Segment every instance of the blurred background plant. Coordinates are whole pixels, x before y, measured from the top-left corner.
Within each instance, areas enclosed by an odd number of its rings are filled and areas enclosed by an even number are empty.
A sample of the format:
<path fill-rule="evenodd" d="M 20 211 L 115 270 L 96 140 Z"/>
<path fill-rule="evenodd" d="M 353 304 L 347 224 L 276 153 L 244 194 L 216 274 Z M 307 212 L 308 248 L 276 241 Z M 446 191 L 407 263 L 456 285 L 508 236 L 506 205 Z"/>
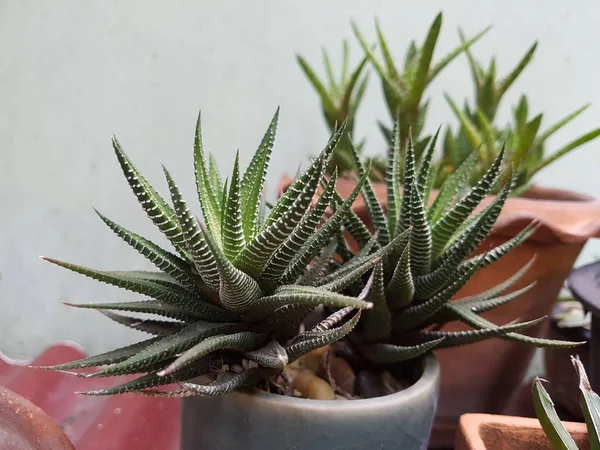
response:
<path fill-rule="evenodd" d="M 455 135 L 448 126 L 445 136 L 441 170 L 438 182 L 442 182 L 444 178 L 463 162 L 473 149 L 478 149 L 478 160 L 471 174 L 471 180 L 476 180 L 489 164 L 496 156 L 501 146 L 506 143 L 508 151 L 508 162 L 512 164 L 517 172 L 517 186 L 515 194 L 523 194 L 530 186 L 530 181 L 537 172 L 572 151 L 600 135 L 599 127 L 575 139 L 548 155 L 546 151 L 546 141 L 588 108 L 589 103 L 570 113 L 546 129 L 541 131 L 543 112 L 530 117 L 529 104 L 526 95 L 522 95 L 517 105 L 512 108 L 512 122 L 502 126 L 497 125 L 497 111 L 504 96 L 532 60 L 538 44 L 534 42 L 514 68 L 504 77 L 497 79 L 496 68 L 496 60 L 493 56 L 486 72 L 483 67 L 474 57 L 469 48 L 464 49 L 470 68 L 474 89 L 475 105 L 470 108 L 466 100 L 462 111 L 448 94 L 446 98 L 460 125 Z M 459 29 L 459 34 L 462 42 L 466 42 L 464 35 Z"/>
<path fill-rule="evenodd" d="M 480 178 L 505 143 L 507 150 L 506 162 L 514 167 L 516 174 L 516 188 L 512 195 L 522 195 L 528 190 L 532 179 L 540 170 L 600 135 L 600 127 L 576 138 L 552 152 L 546 152 L 546 141 L 587 109 L 589 105 L 585 105 L 542 130 L 542 112 L 530 118 L 529 103 L 525 94 L 512 109 L 512 121 L 504 125 L 498 125 L 497 113 L 502 99 L 532 60 L 538 44 L 534 42 L 513 69 L 503 77 L 498 77 L 496 71 L 496 58 L 492 57 L 487 70 L 475 58 L 470 49 L 491 27 L 487 28 L 468 40 L 459 28 L 460 45 L 433 64 L 433 57 L 442 24 L 442 13 L 438 13 L 420 47 L 414 40 L 409 43 L 402 70 L 396 65 L 379 23 L 375 21 L 377 44 L 372 46 L 360 32 L 356 23 L 352 22 L 353 31 L 365 55 L 353 73 L 348 72 L 348 42 L 344 41 L 342 76 L 339 82 L 335 80 L 330 59 L 324 50 L 323 55 L 329 86 L 325 86 L 302 57 L 298 56 L 298 60 L 307 77 L 320 96 L 323 110 L 330 131 L 348 116 L 348 133 L 345 144 L 338 147 L 331 164 L 339 167 L 342 174 L 350 175 L 354 171 L 349 143 L 362 152 L 365 141 L 356 142 L 353 134 L 356 115 L 366 87 L 368 74 L 360 78 L 368 61 L 380 79 L 384 98 L 391 121 L 400 120 L 401 156 L 403 160 L 409 129 L 414 140 L 414 149 L 418 162 L 431 136 L 424 133 L 429 100 L 423 98 L 426 89 L 448 64 L 463 52 L 467 55 L 474 89 L 474 106 L 465 100 L 462 110 L 448 93 L 446 98 L 459 123 L 458 130 L 454 132 L 447 126 L 441 155 L 435 163 L 434 187 L 439 188 L 447 177 L 474 152 L 469 177 L 471 184 Z M 383 156 L 372 158 L 371 178 L 382 182 L 385 169 Z M 379 121 L 379 127 L 389 144 L 392 140 L 392 128 Z M 382 60 L 375 53 L 375 47 L 379 48 Z"/>

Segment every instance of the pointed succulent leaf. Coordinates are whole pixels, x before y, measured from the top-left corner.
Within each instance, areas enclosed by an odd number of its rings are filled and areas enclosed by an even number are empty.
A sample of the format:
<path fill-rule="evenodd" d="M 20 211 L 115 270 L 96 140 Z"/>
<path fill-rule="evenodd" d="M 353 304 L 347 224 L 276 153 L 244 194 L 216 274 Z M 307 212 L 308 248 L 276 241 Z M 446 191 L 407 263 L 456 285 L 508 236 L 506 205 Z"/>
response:
<path fill-rule="evenodd" d="M 35 367 L 41 369 L 62 371 L 69 370 L 103 366 L 117 363 L 123 361 L 136 354 L 145 348 L 161 340 L 163 337 L 155 337 L 142 341 L 123 347 L 96 355 L 65 363 L 49 366 L 41 366 Z"/>
<path fill-rule="evenodd" d="M 190 273 L 188 263 L 184 260 L 173 254 L 165 250 L 148 240 L 122 227 L 106 217 L 96 210 L 96 212 L 106 225 L 122 239 L 145 257 L 159 269 L 172 277 L 184 286 L 192 291 L 198 292 L 200 288 L 198 284 L 203 282 Z"/>
<path fill-rule="evenodd" d="M 330 281 L 325 284 L 321 284 L 321 288 L 336 292 L 341 291 L 352 284 L 361 276 L 396 250 L 407 245 L 410 234 L 409 229 L 392 240 L 389 244 L 372 254 L 357 258 L 356 261 L 351 260 L 338 271 L 334 272 L 338 274 Z"/>
<path fill-rule="evenodd" d="M 209 366 L 205 364 L 197 366 L 187 367 L 169 376 L 159 377 L 155 372 L 146 374 L 135 379 L 119 385 L 104 389 L 84 392 L 80 394 L 97 396 L 106 395 L 114 395 L 128 393 L 141 393 L 146 389 L 166 385 L 177 382 L 194 378 L 209 373 Z"/>
<path fill-rule="evenodd" d="M 337 167 L 330 180 L 323 191 L 314 207 L 306 213 L 304 217 L 278 250 L 272 256 L 259 279 L 259 284 L 268 288 L 274 286 L 281 278 L 291 262 L 302 247 L 308 240 L 314 232 L 327 208 L 331 203 L 337 179 Z"/>
<path fill-rule="evenodd" d="M 420 304 L 408 307 L 394 318 L 394 330 L 400 332 L 410 330 L 422 323 L 441 309 L 447 304 L 450 300 L 466 283 L 479 268 L 478 266 L 473 266 L 469 271 L 464 274 L 445 289 L 430 299 Z"/>
<path fill-rule="evenodd" d="M 255 278 L 261 275 L 274 253 L 286 240 L 301 221 L 310 206 L 322 175 L 323 163 L 322 158 L 319 163 L 311 165 L 305 174 L 305 183 L 300 189 L 299 193 L 286 210 L 280 215 L 278 219 L 273 221 L 256 236 L 244 249 L 238 256 L 234 262 L 237 267 Z M 273 215 L 277 214 L 278 206 L 287 195 L 293 191 L 294 182 L 279 201 L 267 220 L 268 224 Z M 299 179 L 303 179 L 302 175 Z"/>
<path fill-rule="evenodd" d="M 156 336 L 167 336 L 179 332 L 184 328 L 186 324 L 182 322 L 159 320 L 127 316 L 124 315 L 101 310 L 100 312 L 110 319 L 124 326 Z"/>
<path fill-rule="evenodd" d="M 210 183 L 213 191 L 215 194 L 216 198 L 221 198 L 223 195 L 223 183 L 221 177 L 216 160 L 213 154 L 209 154 L 209 167 L 208 171 Z"/>
<path fill-rule="evenodd" d="M 531 174 L 532 175 L 563 156 L 567 154 L 571 151 L 592 140 L 600 136 L 600 127 L 593 130 L 574 140 L 569 143 L 556 151 L 550 156 L 539 163 L 532 169 Z"/>
<path fill-rule="evenodd" d="M 555 409 L 552 400 L 542 384 L 542 380 L 536 377 L 533 382 L 532 391 L 534 408 L 538 419 L 546 436 L 555 450 L 578 450 L 578 447 L 566 428 L 561 421 Z"/>
<path fill-rule="evenodd" d="M 375 236 L 371 238 L 371 240 L 356 253 L 353 257 L 318 281 L 314 284 L 317 286 L 329 285 L 337 280 L 341 277 L 356 269 L 358 267 L 376 258 L 375 256 L 371 256 L 377 244 Z"/>
<path fill-rule="evenodd" d="M 501 211 L 510 191 L 509 185 L 507 185 L 500 194 L 483 212 L 474 223 L 461 234 L 455 241 L 453 245 L 434 261 L 433 268 L 434 270 L 415 279 L 415 296 L 417 300 L 428 298 L 434 295 L 448 283 L 448 281 L 459 275 L 459 270 L 457 270 L 461 262 L 473 252 L 487 236 L 499 216 Z"/>
<path fill-rule="evenodd" d="M 489 193 L 496 183 L 498 179 L 505 150 L 504 145 L 494 162 L 483 176 L 470 191 L 438 220 L 432 228 L 432 235 L 433 245 L 432 252 L 434 257 L 438 256 L 444 248 L 446 243 L 456 231 L 464 220 L 466 220 L 484 198 Z"/>
<path fill-rule="evenodd" d="M 577 117 L 587 109 L 591 104 L 586 104 L 575 111 L 566 116 L 562 119 L 550 127 L 544 132 L 540 135 L 538 139 L 542 142 L 546 140 L 556 132 L 569 123 Z"/>
<path fill-rule="evenodd" d="M 539 323 L 539 319 L 527 322 L 519 323 L 511 323 L 501 326 L 493 325 L 493 327 L 474 330 L 450 332 L 436 331 L 421 331 L 419 334 L 422 339 L 434 339 L 445 338 L 437 347 L 438 349 L 455 347 L 460 346 L 467 345 L 493 338 L 504 338 L 510 333 L 520 331 Z"/>
<path fill-rule="evenodd" d="M 456 104 L 449 95 L 446 94 L 445 97 L 453 112 L 456 116 L 459 121 L 464 132 L 472 148 L 479 148 L 483 141 L 483 137 L 471 119 L 464 112 L 460 110 Z"/>
<path fill-rule="evenodd" d="M 160 376 L 164 376 L 169 375 L 193 363 L 199 359 L 213 352 L 220 350 L 230 350 L 244 352 L 255 348 L 261 345 L 265 341 L 266 335 L 247 331 L 237 333 L 213 336 L 208 337 L 184 352 L 174 361 L 164 369 L 156 373 Z"/>
<path fill-rule="evenodd" d="M 223 251 L 226 257 L 232 262 L 245 246 L 244 230 L 242 212 L 241 194 L 239 162 L 239 150 L 235 158 L 233 172 L 229 189 L 227 202 L 223 205 L 224 211 L 221 234 L 222 234 Z"/>
<path fill-rule="evenodd" d="M 404 203 L 410 202 L 410 217 L 412 230 L 410 234 L 410 257 L 411 271 L 414 277 L 425 274 L 429 272 L 431 263 L 432 245 L 432 231 L 426 217 L 426 210 L 421 193 L 418 190 L 414 182 L 411 191 L 411 195 L 409 199 L 405 199 Z"/>
<path fill-rule="evenodd" d="M 414 283 L 411 271 L 410 256 L 410 241 L 403 250 L 394 270 L 392 277 L 386 288 L 386 294 L 389 303 L 392 309 L 399 309 L 407 307 L 412 302 L 415 290 Z"/>
<path fill-rule="evenodd" d="M 584 342 L 576 342 L 537 338 L 517 333 L 518 330 L 511 330 L 502 337 L 511 341 L 520 342 L 535 346 L 539 348 L 569 348 L 581 345 Z M 462 306 L 457 306 L 450 304 L 446 308 L 451 310 L 455 315 L 459 317 L 461 321 L 475 328 L 479 331 L 496 327 L 497 325 L 485 319 L 477 314 Z M 540 318 L 533 322 L 537 323 L 544 318 Z"/>
<path fill-rule="evenodd" d="M 300 305 L 315 307 L 322 305 L 329 307 L 336 308 L 351 307 L 359 309 L 368 309 L 372 307 L 372 304 L 358 299 L 357 298 L 328 291 L 322 288 L 294 285 L 283 286 L 275 290 L 272 295 L 266 296 L 258 300 L 253 306 L 252 310 L 245 316 L 246 320 L 252 320 L 257 317 L 263 317 L 275 309 L 285 305 Z"/>
<path fill-rule="evenodd" d="M 115 153 L 121 166 L 123 172 L 137 199 L 148 216 L 159 229 L 164 234 L 174 247 L 185 259 L 189 259 L 185 247 L 180 227 L 173 210 L 156 191 L 137 169 L 125 153 L 115 137 L 112 141 Z"/>
<path fill-rule="evenodd" d="M 342 325 L 336 328 L 316 332 L 307 339 L 303 338 L 302 334 L 300 335 L 298 341 L 285 347 L 288 357 L 290 363 L 311 351 L 337 341 L 341 339 L 351 332 L 358 322 L 361 314 L 359 309 L 353 317 Z"/>
<path fill-rule="evenodd" d="M 379 231 L 378 237 L 378 241 L 382 246 L 387 244 L 389 241 L 389 235 L 388 226 L 385 214 L 381 205 L 375 194 L 370 180 L 367 180 L 363 186 L 363 194 L 371 222 L 374 228 Z M 357 171 L 358 177 L 362 178 L 365 174 L 365 170 L 356 150 L 352 145 L 350 149 Z"/>
<path fill-rule="evenodd" d="M 600 396 L 593 391 L 584 366 L 578 355 L 571 357 L 571 361 L 574 366 L 579 378 L 579 388 L 581 392 L 581 398 L 580 403 L 587 427 L 588 437 L 591 450 L 598 450 L 600 446 Z"/>
<path fill-rule="evenodd" d="M 510 277 L 506 280 L 483 292 L 467 297 L 456 300 L 455 305 L 468 306 L 484 302 L 493 298 L 497 297 L 510 288 L 523 277 L 526 272 L 531 268 L 535 261 L 536 257 L 534 255 L 526 264 Z"/>
<path fill-rule="evenodd" d="M 247 352 L 243 355 L 249 360 L 254 361 L 264 367 L 276 369 L 283 369 L 288 363 L 288 355 L 284 348 L 276 340 L 272 340 L 262 347 L 257 350 Z"/>
<path fill-rule="evenodd" d="M 409 100 L 414 106 L 419 104 L 424 91 L 429 81 L 431 61 L 432 61 L 433 54 L 437 41 L 442 23 L 442 15 L 440 12 L 436 17 L 430 28 L 425 41 L 419 52 L 417 69 L 409 92 Z"/>
<path fill-rule="evenodd" d="M 162 301 L 178 308 L 184 309 L 206 320 L 221 321 L 231 320 L 231 314 L 217 306 L 200 301 L 194 296 L 184 289 L 173 284 L 169 286 L 149 279 L 141 276 L 136 272 L 102 271 L 92 269 L 64 262 L 49 258 L 42 258 L 47 261 L 75 272 L 99 281 L 119 287 L 127 290 L 149 296 L 159 301 Z"/>
<path fill-rule="evenodd" d="M 529 64 L 533 57 L 537 46 L 537 40 L 529 49 L 513 70 L 503 79 L 498 83 L 497 94 L 498 101 L 505 93 L 518 77 L 528 64 Z"/>
<path fill-rule="evenodd" d="M 205 322 L 197 322 L 188 326 L 179 332 L 162 338 L 161 340 L 145 347 L 138 353 L 123 361 L 119 362 L 93 374 L 93 376 L 100 377 L 144 372 L 154 365 L 170 358 L 187 350 L 203 340 L 213 336 L 225 333 L 232 333 L 242 331 L 246 326 L 240 323 L 229 323 L 217 324 Z"/>
<path fill-rule="evenodd" d="M 346 122 L 343 122 L 332 134 L 326 146 L 319 155 L 300 176 L 297 177 L 287 189 L 283 196 L 280 198 L 272 209 L 263 227 L 263 231 L 280 219 L 290 208 L 293 205 L 297 198 L 301 196 L 307 184 L 313 177 L 316 171 L 322 170 L 326 167 L 333 152 L 344 135 L 346 127 Z M 318 179 L 320 182 L 320 175 Z"/>
<path fill-rule="evenodd" d="M 336 239 L 332 239 L 328 245 L 324 247 L 321 252 L 310 264 L 307 271 L 298 279 L 296 284 L 302 285 L 313 286 L 318 285 L 321 278 L 323 278 L 325 271 L 330 263 L 337 247 Z"/>
<path fill-rule="evenodd" d="M 478 151 L 474 150 L 469 155 L 451 175 L 445 180 L 436 197 L 427 212 L 427 216 L 428 220 L 431 224 L 435 224 L 443 215 L 456 197 L 461 187 L 465 184 L 475 167 L 478 160 Z"/>
<path fill-rule="evenodd" d="M 99 303 L 75 304 L 74 303 L 64 302 L 68 306 L 85 309 L 92 309 L 104 311 L 119 311 L 152 314 L 177 320 L 186 321 L 194 321 L 199 319 L 199 317 L 187 311 L 175 307 L 165 302 L 153 300 L 145 301 L 123 302 Z"/>
<path fill-rule="evenodd" d="M 468 51 L 469 47 L 476 42 L 488 32 L 492 28 L 489 26 L 469 40 L 462 39 L 461 45 L 448 54 L 432 67 L 429 73 L 429 83 L 451 62 L 464 51 Z"/>
<path fill-rule="evenodd" d="M 383 265 L 380 261 L 375 267 L 373 274 L 373 282 L 368 299 L 375 306 L 365 314 L 364 323 L 364 333 L 366 342 L 379 342 L 387 340 L 391 334 L 391 314 L 388 308 L 385 292 L 385 286 Z"/>
<path fill-rule="evenodd" d="M 190 383 L 181 383 L 187 393 L 192 396 L 219 396 L 233 391 L 245 386 L 250 386 L 277 373 L 277 369 L 270 369 L 259 367 L 257 368 L 251 368 L 239 374 L 234 374 L 230 372 L 225 374 L 209 385 L 201 385 Z"/>
<path fill-rule="evenodd" d="M 306 60 L 299 55 L 295 55 L 300 66 L 305 74 L 319 95 L 325 111 L 335 111 L 335 105 L 328 92 L 326 87 L 316 74 L 310 65 L 306 61 Z"/>
<path fill-rule="evenodd" d="M 468 303 L 459 303 L 459 301 L 455 302 L 457 304 L 468 307 L 473 313 L 479 314 L 488 311 L 497 307 L 505 304 L 519 297 L 534 287 L 536 283 L 534 282 L 529 285 L 517 290 L 507 294 L 494 297 L 484 300 L 478 302 Z"/>
<path fill-rule="evenodd" d="M 347 214 L 366 181 L 369 171 L 367 170 L 364 177 L 361 178 L 348 198 L 338 207 L 334 213 L 311 237 L 303 247 L 284 274 L 281 280 L 282 284 L 289 284 L 294 283 L 305 269 L 309 263 L 318 253 L 323 246 L 326 245 L 342 223 Z"/>
<path fill-rule="evenodd" d="M 345 229 L 361 248 L 363 246 L 371 239 L 371 233 L 359 216 L 350 208 L 342 222 Z M 337 191 L 334 192 L 333 203 L 334 209 L 338 208 L 345 202 Z"/>
<path fill-rule="evenodd" d="M 441 128 L 440 126 L 429 143 L 420 163 L 416 177 L 416 189 L 423 200 L 425 204 L 429 195 L 429 188 L 428 190 L 433 157 L 436 147 L 437 141 Z"/>
<path fill-rule="evenodd" d="M 387 212 L 388 228 L 391 233 L 395 233 L 400 205 L 400 181 L 399 176 L 400 172 L 399 168 L 400 150 L 400 131 L 399 120 L 394 121 L 393 136 L 393 144 L 389 146 L 388 151 L 387 165 L 385 177 L 386 184 Z"/>
<path fill-rule="evenodd" d="M 279 109 L 278 107 L 261 142 L 248 167 L 245 172 L 241 181 L 241 202 L 243 210 L 243 227 L 246 244 L 255 235 L 258 229 L 257 219 L 267 173 L 278 124 L 279 114 Z"/>
<path fill-rule="evenodd" d="M 404 173 L 403 186 L 404 190 L 403 195 L 403 199 L 408 199 L 408 201 L 402 201 L 400 208 L 400 213 L 396 228 L 396 234 L 400 234 L 411 226 L 411 217 L 412 213 L 411 209 L 412 203 L 410 200 L 412 197 L 412 190 L 415 183 L 415 156 L 411 137 L 409 133 L 406 155 L 406 159 Z"/>
<path fill-rule="evenodd" d="M 196 217 L 191 212 L 182 196 L 180 191 L 167 169 L 163 166 L 171 197 L 181 229 L 185 244 L 191 256 L 194 266 L 207 286 L 214 291 L 218 291 L 220 279 L 215 260 L 206 243 Z"/>
<path fill-rule="evenodd" d="M 206 166 L 202 138 L 201 115 L 199 112 L 197 121 L 194 142 L 194 161 L 196 184 L 201 209 L 208 228 L 218 242 L 221 242 L 221 223 L 219 199 L 211 186 L 210 178 Z"/>
<path fill-rule="evenodd" d="M 377 364 L 386 364 L 384 365 L 394 364 L 416 358 L 436 348 L 443 342 L 445 338 L 441 338 L 409 346 L 402 346 L 384 343 L 373 344 L 364 346 L 360 352 L 371 362 Z"/>
<path fill-rule="evenodd" d="M 517 235 L 506 242 L 497 246 L 483 255 L 478 255 L 463 262 L 459 267 L 459 273 L 463 273 L 471 269 L 473 266 L 477 265 L 481 268 L 485 267 L 501 258 L 518 246 L 527 240 L 530 236 L 534 234 L 537 228 L 536 224 L 532 223 L 526 227 Z"/>
<path fill-rule="evenodd" d="M 252 307 L 252 304 L 259 299 L 262 294 L 261 290 L 256 281 L 250 276 L 235 267 L 228 259 L 209 231 L 205 229 L 203 225 L 199 224 L 209 249 L 213 256 L 219 273 L 220 282 L 219 293 L 219 301 L 226 309 L 235 313 L 243 313 Z"/>

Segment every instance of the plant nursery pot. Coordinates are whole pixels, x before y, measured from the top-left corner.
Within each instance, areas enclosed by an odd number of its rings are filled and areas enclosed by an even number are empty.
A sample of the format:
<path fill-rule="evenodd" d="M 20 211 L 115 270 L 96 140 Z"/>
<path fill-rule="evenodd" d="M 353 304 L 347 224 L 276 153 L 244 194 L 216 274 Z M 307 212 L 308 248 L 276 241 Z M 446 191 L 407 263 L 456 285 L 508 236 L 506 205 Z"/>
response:
<path fill-rule="evenodd" d="M 466 414 L 461 417 L 455 443 L 455 450 L 554 450 L 546 437 L 538 420 L 537 419 L 508 416 L 481 414 Z M 580 450 L 589 450 L 589 444 L 587 436 L 587 429 L 585 423 L 568 422 L 563 423 L 575 441 Z"/>
<path fill-rule="evenodd" d="M 283 396 L 253 389 L 233 393 L 218 397 L 194 397 L 182 399 L 182 450 L 265 450 L 269 449 L 320 450 L 347 449 L 360 450 L 387 449 L 426 450 L 437 403 L 439 384 L 439 366 L 433 354 L 418 361 L 423 365 L 422 375 L 412 386 L 398 393 L 372 399 L 322 401 Z"/>
<path fill-rule="evenodd" d="M 533 266 L 511 290 L 522 288 L 536 281 L 535 285 L 518 299 L 483 314 L 486 319 L 498 324 L 504 324 L 516 319 L 526 321 L 548 315 L 566 278 L 587 240 L 593 237 L 600 237 L 600 202 L 588 196 L 572 192 L 534 186 L 524 197 L 508 199 L 500 216 L 489 236 L 475 253 L 480 253 L 509 240 L 534 220 L 540 224 L 534 235 L 503 258 L 478 272 L 455 297 L 459 298 L 482 292 L 507 279 L 536 255 Z M 441 368 L 440 401 L 430 443 L 431 448 L 451 448 L 460 415 L 469 412 L 502 413 L 513 393 L 522 380 L 531 362 L 535 348 L 519 343 L 494 339 L 467 346 L 436 352 Z M 357 183 L 351 179 L 338 179 L 337 189 L 345 199 Z M 363 197 L 359 196 L 352 207 L 366 224 L 370 224 Z M 526 331 L 533 336 L 542 337 L 546 335 L 547 323 L 543 322 Z M 381 203 L 386 206 L 386 188 L 382 183 L 374 183 L 374 190 Z M 470 329 L 459 323 L 443 327 L 447 331 L 459 331 Z M 492 202 L 495 196 L 488 196 L 481 204 L 478 210 Z M 290 183 L 285 178 L 280 186 L 280 193 Z"/>
<path fill-rule="evenodd" d="M 11 391 L 0 386 L 0 448 L 4 450 L 76 450 L 62 430 L 46 413 L 29 401 Z"/>

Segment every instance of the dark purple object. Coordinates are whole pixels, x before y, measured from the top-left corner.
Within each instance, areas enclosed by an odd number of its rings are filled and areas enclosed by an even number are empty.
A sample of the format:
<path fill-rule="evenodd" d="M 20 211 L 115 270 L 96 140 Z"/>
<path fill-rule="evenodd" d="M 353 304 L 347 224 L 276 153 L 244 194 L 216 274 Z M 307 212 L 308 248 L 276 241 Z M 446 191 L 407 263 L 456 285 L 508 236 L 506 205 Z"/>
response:
<path fill-rule="evenodd" d="M 568 278 L 567 282 L 569 289 L 575 299 L 581 302 L 586 310 L 590 311 L 592 315 L 590 347 L 590 380 L 592 387 L 595 391 L 600 391 L 600 357 L 594 357 L 594 355 L 600 355 L 600 263 L 592 263 L 574 270 Z"/>

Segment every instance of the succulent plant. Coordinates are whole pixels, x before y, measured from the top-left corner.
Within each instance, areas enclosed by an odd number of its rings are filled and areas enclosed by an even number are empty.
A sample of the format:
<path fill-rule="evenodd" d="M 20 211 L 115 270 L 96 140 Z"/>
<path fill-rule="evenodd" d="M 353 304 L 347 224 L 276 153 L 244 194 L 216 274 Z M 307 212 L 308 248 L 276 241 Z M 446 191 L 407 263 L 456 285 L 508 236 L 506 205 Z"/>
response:
<path fill-rule="evenodd" d="M 200 116 L 197 123 L 194 145 L 194 167 L 199 200 L 205 224 L 201 223 L 192 212 L 169 172 L 164 170 L 173 205 L 164 200 L 133 164 L 115 137 L 113 147 L 124 175 L 146 214 L 165 236 L 176 252 L 169 251 L 98 213 L 109 228 L 157 267 L 160 271 L 100 271 L 48 258 L 49 262 L 102 282 L 144 295 L 150 299 L 134 302 L 77 304 L 72 306 L 95 309 L 121 324 L 151 334 L 149 339 L 102 354 L 47 368 L 64 371 L 93 367 L 101 368 L 94 372 L 77 374 L 86 377 L 105 377 L 126 374 L 140 374 L 138 378 L 121 385 L 87 393 L 101 395 L 140 391 L 161 395 L 147 388 L 178 382 L 185 386 L 179 395 L 218 395 L 275 376 L 284 366 L 310 351 L 342 337 L 356 325 L 361 310 L 371 306 L 371 302 L 338 293 L 373 266 L 377 258 L 389 251 L 393 244 L 351 266 L 336 282 L 314 286 L 306 281 L 315 277 L 307 267 L 314 257 L 323 258 L 322 252 L 330 256 L 342 222 L 365 180 L 360 181 L 351 196 L 322 224 L 322 216 L 332 201 L 337 177 L 336 172 L 312 204 L 332 152 L 344 134 L 344 125 L 336 129 L 324 150 L 293 183 L 266 215 L 263 189 L 278 122 L 277 111 L 245 173 L 241 173 L 237 154 L 231 177 L 223 183 L 213 158 L 207 167 L 202 141 Z M 300 332 L 299 327 L 305 315 L 317 305 L 326 305 L 336 312 L 310 330 Z M 219 375 L 206 384 L 185 383 L 193 378 L 210 373 Z M 141 319 L 126 313 L 140 313 L 162 317 Z"/>
<path fill-rule="evenodd" d="M 369 73 L 361 76 L 366 66 L 367 58 L 363 58 L 353 71 L 349 74 L 349 64 L 350 54 L 348 42 L 344 40 L 343 48 L 341 76 L 337 80 L 333 72 L 331 60 L 326 49 L 322 48 L 323 62 L 325 67 L 327 82 L 323 82 L 309 64 L 301 55 L 297 55 L 297 60 L 304 73 L 321 99 L 322 112 L 330 132 L 333 132 L 337 125 L 347 120 L 346 132 L 333 154 L 327 169 L 330 174 L 337 168 L 341 175 L 346 175 L 354 169 L 351 151 L 351 141 L 355 138 L 354 133 L 355 119 L 367 86 Z M 383 171 L 376 171 L 381 168 L 375 159 L 371 175 L 374 179 L 381 178 Z M 356 149 L 360 153 L 364 144 L 364 140 L 359 143 L 353 144 Z"/>
<path fill-rule="evenodd" d="M 468 344 L 491 338 L 500 338 L 543 347 L 570 347 L 576 343 L 530 337 L 519 332 L 540 322 L 543 318 L 522 323 L 514 322 L 497 326 L 479 314 L 518 298 L 532 286 L 506 293 L 530 267 L 529 263 L 504 282 L 484 292 L 457 300 L 450 301 L 475 273 L 505 255 L 533 233 L 534 225 L 528 226 L 507 242 L 473 257 L 474 252 L 487 236 L 498 217 L 509 194 L 514 178 L 503 164 L 505 149 L 501 150 L 487 171 L 475 185 L 464 193 L 465 181 L 478 157 L 476 151 L 448 178 L 429 207 L 432 175 L 431 164 L 439 131 L 433 137 L 417 167 L 410 135 L 407 144 L 404 178 L 400 176 L 400 127 L 397 121 L 394 130 L 394 144 L 388 154 L 388 169 L 386 175 L 387 211 L 379 202 L 369 181 L 364 183 L 362 190 L 374 235 L 356 215 L 350 213 L 345 220 L 344 226 L 360 250 L 354 257 L 349 245 L 341 241 L 338 253 L 347 261 L 343 266 L 322 278 L 317 284 L 327 284 L 340 277 L 352 267 L 352 262 L 394 241 L 401 241 L 388 256 L 379 259 L 368 280 L 362 277 L 352 287 L 355 291 L 368 290 L 366 297 L 375 306 L 364 314 L 359 325 L 347 338 L 360 352 L 365 359 L 375 364 L 390 364 L 414 358 L 432 350 Z M 496 184 L 504 179 L 509 179 L 493 202 L 478 211 L 477 207 Z M 460 321 L 474 329 L 468 331 L 443 331 L 442 326 L 453 321 Z M 365 169 L 355 151 L 354 156 L 358 174 L 364 178 Z M 337 203 L 341 208 L 341 198 L 336 197 Z"/>
<path fill-rule="evenodd" d="M 555 409 L 551 398 L 542 383 L 543 380 L 536 378 L 533 383 L 532 389 L 533 401 L 537 417 L 548 439 L 555 450 L 577 450 L 578 446 L 560 419 Z M 581 393 L 581 397 L 580 404 L 587 427 L 588 434 L 589 448 L 594 449 L 600 448 L 600 397 L 593 390 L 588 379 L 583 363 L 578 357 L 570 357 L 579 378 L 579 386 Z"/>
<path fill-rule="evenodd" d="M 540 130 L 543 115 L 540 113 L 529 119 L 529 106 L 526 96 L 522 95 L 519 102 L 513 109 L 513 122 L 503 127 L 495 124 L 497 110 L 504 95 L 532 60 L 537 46 L 537 41 L 528 50 L 512 71 L 500 80 L 496 80 L 496 58 L 492 58 L 487 73 L 475 59 L 467 47 L 465 51 L 469 62 L 475 90 L 475 105 L 471 109 L 467 103 L 461 111 L 454 101 L 447 95 L 447 101 L 461 124 L 456 137 L 448 127 L 444 142 L 443 159 L 444 170 L 440 170 L 441 180 L 464 160 L 473 148 L 481 147 L 480 160 L 476 165 L 472 176 L 473 183 L 484 173 L 485 167 L 493 161 L 502 142 L 506 142 L 508 150 L 507 155 L 516 170 L 516 193 L 522 193 L 529 187 L 528 183 L 535 174 L 553 162 L 600 135 L 599 127 L 571 141 L 548 156 L 546 152 L 546 140 L 582 113 L 589 105 L 584 106 L 569 114 L 545 130 Z M 466 42 L 464 36 L 460 33 L 462 41 Z"/>
<path fill-rule="evenodd" d="M 370 62 L 375 69 L 381 81 L 383 92 L 390 117 L 393 123 L 398 118 L 400 122 L 400 150 L 405 150 L 410 128 L 415 139 L 414 147 L 418 160 L 430 136 L 420 137 L 425 121 L 429 101 L 423 101 L 424 92 L 430 84 L 441 72 L 445 67 L 486 33 L 488 29 L 484 30 L 471 39 L 464 41 L 456 48 L 436 63 L 432 65 L 433 55 L 438 39 L 442 24 L 442 13 L 440 12 L 431 25 L 422 46 L 418 47 L 414 40 L 410 44 L 405 58 L 403 70 L 398 69 L 392 57 L 388 45 L 377 21 L 376 28 L 378 42 L 383 58 L 383 62 L 379 61 L 368 42 L 360 32 L 356 23 L 352 23 L 353 30 Z M 390 144 L 392 140 L 391 129 L 380 123 L 380 127 Z"/>

